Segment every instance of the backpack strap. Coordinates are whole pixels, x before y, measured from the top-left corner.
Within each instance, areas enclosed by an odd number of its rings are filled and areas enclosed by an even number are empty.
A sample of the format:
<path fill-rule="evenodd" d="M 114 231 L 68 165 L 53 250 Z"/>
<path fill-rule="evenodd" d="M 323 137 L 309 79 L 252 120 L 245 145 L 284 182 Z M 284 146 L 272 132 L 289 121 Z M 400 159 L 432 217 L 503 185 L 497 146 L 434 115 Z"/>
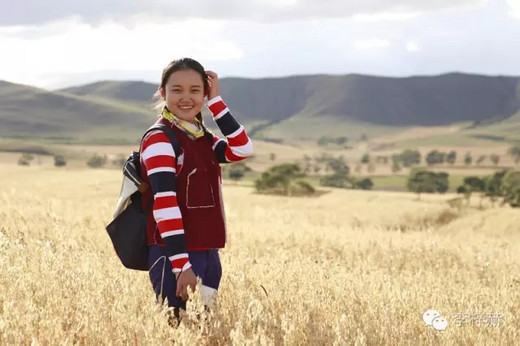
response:
<path fill-rule="evenodd" d="M 156 123 L 148 129 L 142 137 L 140 147 L 141 145 L 140 152 L 142 148 L 142 143 L 145 137 L 151 132 L 157 130 L 164 132 L 167 136 L 173 148 L 176 158 L 178 158 L 181 152 L 180 144 L 175 134 L 170 127 L 164 124 L 160 123 Z M 148 203 L 145 212 L 146 216 L 153 206 L 153 200 L 154 202 L 153 195 Z"/>
<path fill-rule="evenodd" d="M 170 141 L 174 150 L 174 151 L 176 158 L 179 157 L 181 149 L 180 146 L 179 142 L 176 135 L 175 134 L 167 125 L 160 123 L 156 123 L 147 130 L 143 136 L 141 140 L 141 146 L 144 139 L 150 132 L 157 130 L 163 131 L 166 134 Z"/>

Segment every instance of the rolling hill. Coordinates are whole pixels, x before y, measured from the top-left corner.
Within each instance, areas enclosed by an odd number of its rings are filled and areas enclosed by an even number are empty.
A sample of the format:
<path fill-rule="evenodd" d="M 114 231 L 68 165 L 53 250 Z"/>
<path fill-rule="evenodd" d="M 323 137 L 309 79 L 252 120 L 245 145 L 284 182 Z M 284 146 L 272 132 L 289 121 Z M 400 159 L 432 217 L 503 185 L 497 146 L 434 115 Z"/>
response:
<path fill-rule="evenodd" d="M 256 138 L 308 139 L 315 140 L 321 136 L 345 136 L 353 138 L 363 133 L 372 137 L 393 135 L 411 128 L 450 127 L 449 135 L 488 140 L 513 140 L 517 135 L 516 129 L 520 128 L 520 115 L 516 115 L 520 108 L 520 77 L 489 76 L 453 73 L 437 76 L 396 78 L 356 75 L 333 76 L 327 75 L 297 76 L 281 78 L 248 79 L 244 78 L 222 78 L 221 93 L 233 112 Z M 25 136 L 69 138 L 102 142 L 136 141 L 138 135 L 155 118 L 149 104 L 157 85 L 136 81 L 126 82 L 103 81 L 53 92 L 0 81 L 0 136 Z M 452 131 L 455 123 L 457 131 Z"/>
<path fill-rule="evenodd" d="M 76 142 L 124 142 L 139 135 L 154 119 L 153 113 L 143 108 L 108 98 L 99 98 L 88 96 L 80 96 L 69 93 L 53 92 L 27 86 L 19 85 L 0 81 L 0 137 L 66 140 Z"/>

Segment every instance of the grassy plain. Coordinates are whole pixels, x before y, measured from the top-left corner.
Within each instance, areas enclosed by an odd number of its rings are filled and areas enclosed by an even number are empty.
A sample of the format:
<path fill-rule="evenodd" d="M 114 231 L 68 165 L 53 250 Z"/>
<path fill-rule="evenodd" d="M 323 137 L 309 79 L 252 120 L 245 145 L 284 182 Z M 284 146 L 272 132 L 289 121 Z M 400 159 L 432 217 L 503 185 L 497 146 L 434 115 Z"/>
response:
<path fill-rule="evenodd" d="M 246 184 L 251 184 L 260 174 L 271 166 L 287 162 L 299 162 L 303 168 L 309 164 L 308 181 L 318 186 L 320 176 L 331 173 L 324 170 L 324 163 L 318 163 L 318 159 L 325 155 L 332 157 L 343 157 L 350 167 L 352 176 L 369 177 L 374 181 L 374 190 L 406 191 L 406 180 L 409 170 L 405 169 L 396 173 L 392 172 L 390 163 L 360 164 L 360 158 L 368 152 L 373 163 L 380 156 L 386 157 L 390 160 L 391 156 L 402 151 L 395 149 L 387 149 L 373 150 L 372 145 L 378 145 L 378 141 L 371 144 L 362 142 L 353 147 L 347 147 L 335 145 L 318 146 L 312 141 L 303 141 L 292 143 L 276 143 L 258 140 L 254 140 L 255 156 L 247 160 L 247 165 L 252 168 L 253 172 L 247 175 L 244 180 Z M 67 160 L 67 166 L 76 169 L 85 168 L 87 160 L 94 154 L 107 155 L 109 168 L 120 169 L 120 164 L 112 164 L 113 160 L 119 157 L 127 157 L 133 150 L 137 150 L 138 144 L 125 145 L 66 144 L 49 141 L 30 141 L 15 139 L 0 138 L 0 163 L 16 163 L 21 154 L 21 150 L 46 153 L 62 154 Z M 450 173 L 450 191 L 455 191 L 465 176 L 475 175 L 480 176 L 490 175 L 502 168 L 515 166 L 512 158 L 507 155 L 508 146 L 504 144 L 499 146 L 461 147 L 452 147 L 445 145 L 417 147 L 423 158 L 432 150 L 448 152 L 454 149 L 457 153 L 457 160 L 454 165 L 444 164 L 429 169 L 436 171 L 444 171 Z M 35 164 L 52 165 L 54 157 L 47 155 L 36 155 Z M 495 166 L 488 160 L 491 154 L 501 155 L 499 165 Z M 464 165 L 464 155 L 469 152 L 473 158 L 473 164 L 469 166 Z M 485 156 L 485 160 L 479 165 L 474 164 L 480 156 Z M 318 173 L 313 170 L 318 164 L 322 168 Z M 411 131 L 404 138 L 414 137 Z M 423 134 L 424 128 L 421 133 L 418 129 L 417 135 Z M 436 129 L 441 132 L 448 129 Z"/>
<path fill-rule="evenodd" d="M 484 208 L 451 208 L 447 203 L 454 195 L 425 195 L 419 202 L 413 194 L 391 192 L 335 190 L 318 198 L 288 198 L 254 194 L 250 187 L 225 184 L 224 193 L 229 228 L 228 244 L 221 252 L 224 274 L 219 293 L 219 301 L 206 326 L 199 323 L 194 315 L 202 306 L 196 294 L 179 329 L 172 329 L 167 325 L 163 310 L 156 305 L 146 272 L 136 272 L 124 269 L 117 260 L 104 229 L 112 214 L 119 190 L 120 178 L 118 171 L 52 167 L 47 165 L 24 167 L 0 163 L 0 340 L 0 344 L 210 344 L 409 345 L 516 345 L 520 337 L 520 215 L 518 210 L 490 206 L 484 202 Z M 449 321 L 446 331 L 438 331 L 424 325 L 421 314 L 428 309 L 435 309 Z M 456 317 L 461 312 L 471 317 L 500 313 L 499 326 L 487 326 L 490 320 L 474 321 L 458 326 Z"/>

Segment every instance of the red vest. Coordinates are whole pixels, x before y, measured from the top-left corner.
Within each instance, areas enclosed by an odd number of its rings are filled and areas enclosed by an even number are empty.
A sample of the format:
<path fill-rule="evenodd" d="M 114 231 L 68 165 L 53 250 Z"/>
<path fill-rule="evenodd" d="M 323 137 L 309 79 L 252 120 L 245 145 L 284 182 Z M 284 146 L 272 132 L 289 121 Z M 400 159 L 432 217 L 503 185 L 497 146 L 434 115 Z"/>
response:
<path fill-rule="evenodd" d="M 222 197 L 221 182 L 221 169 L 213 150 L 212 145 L 204 136 L 194 140 L 190 138 L 181 130 L 162 117 L 158 121 L 171 127 L 177 138 L 184 154 L 183 162 L 181 170 L 177 171 L 176 190 L 179 207 L 181 212 L 185 235 L 187 250 L 198 250 L 208 248 L 224 248 L 226 239 L 225 215 Z M 153 209 L 147 216 L 147 241 L 149 245 L 164 245 L 153 216 Z M 143 195 L 142 204 L 144 209 L 152 197 L 150 187 Z M 145 168 L 141 164 L 141 178 L 151 187 Z"/>

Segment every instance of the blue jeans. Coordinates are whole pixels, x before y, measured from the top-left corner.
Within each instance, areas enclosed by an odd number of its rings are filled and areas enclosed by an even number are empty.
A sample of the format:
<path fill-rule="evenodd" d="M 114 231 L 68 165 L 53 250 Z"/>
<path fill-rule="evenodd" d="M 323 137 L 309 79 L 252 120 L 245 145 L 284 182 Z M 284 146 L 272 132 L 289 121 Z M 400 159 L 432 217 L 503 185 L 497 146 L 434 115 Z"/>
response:
<path fill-rule="evenodd" d="M 148 259 L 149 275 L 158 303 L 162 304 L 167 297 L 169 307 L 186 309 L 186 305 L 180 297 L 176 297 L 176 289 L 177 283 L 174 275 L 172 271 L 171 263 L 168 258 L 165 247 L 150 245 L 149 250 Z M 194 274 L 202 280 L 202 285 L 214 290 L 218 289 L 222 274 L 222 270 L 217 248 L 203 251 L 188 251 L 189 260 L 191 264 Z"/>

